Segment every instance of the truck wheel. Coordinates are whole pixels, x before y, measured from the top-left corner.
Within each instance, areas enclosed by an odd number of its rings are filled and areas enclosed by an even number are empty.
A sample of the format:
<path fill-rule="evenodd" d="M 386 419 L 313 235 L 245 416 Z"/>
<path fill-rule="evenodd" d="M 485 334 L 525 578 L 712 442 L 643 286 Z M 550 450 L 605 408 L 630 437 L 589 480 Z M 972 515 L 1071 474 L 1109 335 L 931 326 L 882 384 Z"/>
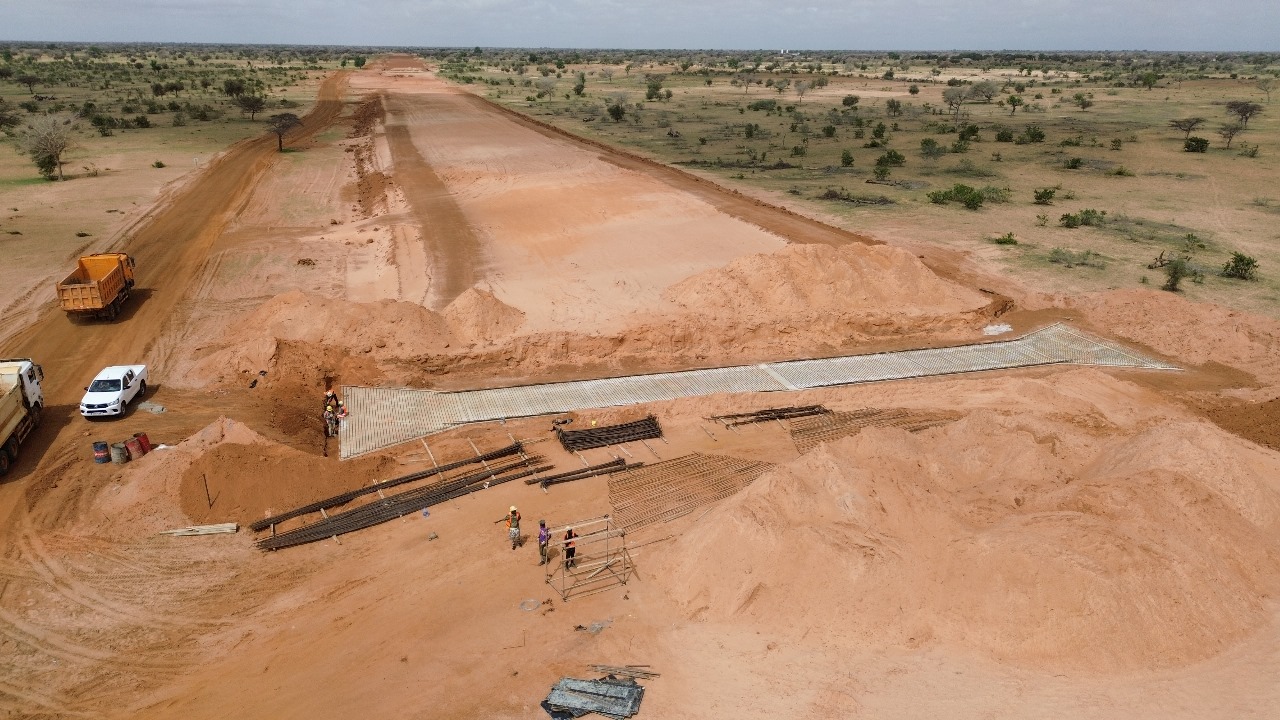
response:
<path fill-rule="evenodd" d="M 11 465 L 11 461 L 7 451 L 0 449 L 0 477 L 7 475 Z"/>
<path fill-rule="evenodd" d="M 18 443 L 16 437 L 11 437 L 2 450 L 0 450 L 0 454 L 7 454 L 8 459 L 12 462 L 17 460 L 18 454 Z"/>
<path fill-rule="evenodd" d="M 147 388 L 145 380 L 141 380 L 140 383 L 138 392 L 135 397 L 135 400 L 141 401 L 145 397 Z"/>

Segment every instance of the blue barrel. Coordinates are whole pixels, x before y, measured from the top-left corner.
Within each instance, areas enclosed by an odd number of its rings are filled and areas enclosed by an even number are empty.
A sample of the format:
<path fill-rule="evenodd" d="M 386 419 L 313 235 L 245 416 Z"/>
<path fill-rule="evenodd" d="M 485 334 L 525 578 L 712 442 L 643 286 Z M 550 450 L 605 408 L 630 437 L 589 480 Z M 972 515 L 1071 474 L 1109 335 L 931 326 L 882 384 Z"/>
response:
<path fill-rule="evenodd" d="M 93 444 L 93 450 L 94 462 L 98 464 L 102 464 L 110 462 L 109 445 L 106 441 L 95 441 Z"/>

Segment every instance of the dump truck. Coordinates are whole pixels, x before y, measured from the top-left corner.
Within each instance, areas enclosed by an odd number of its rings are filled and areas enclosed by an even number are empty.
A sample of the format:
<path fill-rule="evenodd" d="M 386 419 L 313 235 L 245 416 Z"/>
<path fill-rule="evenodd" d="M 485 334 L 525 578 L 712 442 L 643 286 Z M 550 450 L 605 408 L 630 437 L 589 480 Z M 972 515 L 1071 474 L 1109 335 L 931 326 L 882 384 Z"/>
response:
<path fill-rule="evenodd" d="M 18 448 L 38 423 L 44 402 L 42 387 L 43 372 L 41 367 L 28 358 L 0 360 L 0 476 L 6 475 L 18 455 Z"/>
<path fill-rule="evenodd" d="M 84 256 L 79 259 L 76 269 L 56 286 L 61 307 L 69 314 L 108 320 L 115 319 L 133 287 L 135 262 L 129 255 L 122 253 L 108 253 Z"/>

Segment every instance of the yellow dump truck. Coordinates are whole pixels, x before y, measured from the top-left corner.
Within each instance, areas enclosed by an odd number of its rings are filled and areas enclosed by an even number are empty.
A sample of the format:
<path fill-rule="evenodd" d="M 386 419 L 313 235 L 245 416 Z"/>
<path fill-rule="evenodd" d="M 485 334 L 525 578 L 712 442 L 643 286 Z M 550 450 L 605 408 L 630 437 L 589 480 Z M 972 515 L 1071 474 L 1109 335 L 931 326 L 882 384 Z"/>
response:
<path fill-rule="evenodd" d="M 41 367 L 28 358 L 0 360 L 0 476 L 7 474 L 12 464 L 17 459 L 19 445 L 37 425 L 44 402 L 42 387 L 43 373 Z"/>
<path fill-rule="evenodd" d="M 56 285 L 60 306 L 69 314 L 112 320 L 119 314 L 120 308 L 128 297 L 134 285 L 134 259 L 122 252 L 84 256 L 79 259 L 76 270 Z"/>

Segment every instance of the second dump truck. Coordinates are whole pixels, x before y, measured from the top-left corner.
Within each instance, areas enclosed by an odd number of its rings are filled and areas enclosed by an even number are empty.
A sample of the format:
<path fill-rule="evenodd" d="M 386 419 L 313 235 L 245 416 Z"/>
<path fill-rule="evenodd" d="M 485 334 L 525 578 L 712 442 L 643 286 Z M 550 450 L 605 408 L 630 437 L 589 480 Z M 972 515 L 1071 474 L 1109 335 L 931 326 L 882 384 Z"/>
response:
<path fill-rule="evenodd" d="M 56 286 L 60 305 L 68 314 L 110 320 L 116 318 L 134 285 L 134 261 L 129 255 L 122 253 L 109 253 L 84 256 L 79 259 L 76 269 Z"/>
<path fill-rule="evenodd" d="M 0 360 L 0 476 L 5 476 L 17 457 L 19 446 L 38 423 L 44 400 L 41 384 L 43 372 L 40 366 L 27 358 Z"/>

